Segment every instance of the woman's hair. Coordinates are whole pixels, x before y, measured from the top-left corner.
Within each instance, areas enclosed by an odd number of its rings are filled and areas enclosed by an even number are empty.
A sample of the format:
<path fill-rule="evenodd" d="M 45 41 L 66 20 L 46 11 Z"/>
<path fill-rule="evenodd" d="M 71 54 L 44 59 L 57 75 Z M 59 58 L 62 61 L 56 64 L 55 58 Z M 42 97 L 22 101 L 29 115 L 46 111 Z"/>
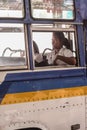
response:
<path fill-rule="evenodd" d="M 54 37 L 55 36 L 56 39 L 57 37 L 62 44 L 63 45 L 68 49 L 70 49 L 70 43 L 66 37 L 65 39 L 64 33 L 60 31 L 59 33 L 59 31 L 54 31 L 56 32 L 53 32 Z"/>
<path fill-rule="evenodd" d="M 66 46 L 67 49 L 71 49 L 70 43 L 68 39 L 66 37 L 64 40 L 64 44 L 62 45 Z"/>
<path fill-rule="evenodd" d="M 33 41 L 33 46 L 35 55 L 37 52 L 39 55 L 39 49 L 35 41 Z"/>

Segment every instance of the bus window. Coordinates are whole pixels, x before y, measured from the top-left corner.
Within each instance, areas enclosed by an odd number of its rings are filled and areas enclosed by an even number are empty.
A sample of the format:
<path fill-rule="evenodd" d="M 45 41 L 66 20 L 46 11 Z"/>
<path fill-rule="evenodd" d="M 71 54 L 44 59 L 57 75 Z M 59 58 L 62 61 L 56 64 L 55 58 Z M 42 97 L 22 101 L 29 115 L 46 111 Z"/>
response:
<path fill-rule="evenodd" d="M 77 49 L 75 36 L 75 32 L 74 27 L 71 31 L 67 30 L 61 31 L 57 30 L 59 31 L 53 30 L 55 31 L 50 30 L 49 32 L 48 30 L 42 31 L 44 30 L 33 31 L 33 41 L 35 41 L 39 49 L 39 55 L 38 53 L 34 54 L 35 67 L 42 67 L 46 66 L 55 67 L 69 67 L 76 66 Z M 57 49 L 58 47 L 55 49 L 54 50 L 53 36 L 55 32 L 58 33 L 59 33 L 59 35 L 63 34 L 64 38 L 60 36 L 62 40 L 62 44 L 64 45 L 62 45 L 60 51 L 59 49 L 57 53 Z M 67 57 L 70 57 L 68 58 L 73 57 L 75 59 L 75 63 L 69 63 L 65 61 L 60 58 L 58 61 L 58 58 L 54 64 L 54 62 L 56 58 L 59 55 Z"/>
<path fill-rule="evenodd" d="M 9 67 L 10 65 L 10 68 L 14 66 L 26 66 L 26 56 L 25 45 L 24 30 L 24 25 L 22 24 L 0 24 L 0 68 L 5 67 Z"/>
<path fill-rule="evenodd" d="M 74 18 L 74 4 L 73 0 L 31 0 L 31 13 L 33 14 L 31 14 L 33 18 L 40 19 L 60 19 L 73 20 Z"/>
<path fill-rule="evenodd" d="M 24 14 L 22 13 L 24 12 L 23 7 L 23 0 L 0 0 L 0 17 L 7 18 L 23 18 Z"/>

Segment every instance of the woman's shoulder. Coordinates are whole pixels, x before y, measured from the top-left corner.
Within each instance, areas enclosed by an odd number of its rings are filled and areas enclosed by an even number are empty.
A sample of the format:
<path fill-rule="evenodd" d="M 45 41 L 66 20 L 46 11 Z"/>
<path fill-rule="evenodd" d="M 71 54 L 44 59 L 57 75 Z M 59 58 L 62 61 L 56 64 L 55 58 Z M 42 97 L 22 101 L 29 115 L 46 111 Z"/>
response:
<path fill-rule="evenodd" d="M 71 56 L 69 57 L 73 56 L 73 54 L 71 50 L 66 48 L 67 47 L 64 47 L 60 49 L 60 53 L 62 53 L 62 55 L 67 56 Z"/>

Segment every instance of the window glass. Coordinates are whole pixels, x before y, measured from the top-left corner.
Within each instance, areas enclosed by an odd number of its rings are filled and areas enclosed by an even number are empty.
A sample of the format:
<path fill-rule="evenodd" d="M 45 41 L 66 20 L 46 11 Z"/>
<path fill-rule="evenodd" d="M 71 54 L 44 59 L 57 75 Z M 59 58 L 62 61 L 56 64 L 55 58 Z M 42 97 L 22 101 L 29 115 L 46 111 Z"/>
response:
<path fill-rule="evenodd" d="M 23 0 L 0 0 L 0 17 L 4 17 L 2 18 L 6 17 L 4 18 L 8 17 L 6 18 L 12 18 L 10 17 L 15 18 L 22 18 L 24 16 L 23 11 Z"/>
<path fill-rule="evenodd" d="M 72 58 L 76 60 L 74 61 L 76 61 L 77 51 L 76 50 L 76 46 L 75 31 L 74 27 L 67 28 L 68 27 L 70 26 L 64 25 L 62 25 L 62 29 L 57 31 L 55 30 L 57 29 L 50 29 L 42 31 L 44 30 L 39 30 L 39 26 L 37 31 L 34 30 L 33 33 L 33 38 L 34 54 L 34 58 L 35 66 L 38 67 L 50 66 L 59 67 L 66 67 L 70 66 L 68 67 L 76 66 L 76 63 L 76 62 L 75 63 L 75 64 L 73 63 L 68 63 L 64 60 L 58 57 L 58 58 L 54 64 L 54 62 L 55 58 L 60 55 L 64 57 L 70 57 L 68 58 L 74 57 Z M 60 36 L 56 38 L 57 37 L 53 35 L 56 33 L 60 33 L 57 35 L 61 35 Z M 65 26 L 66 26 L 66 28 L 64 31 Z M 60 39 L 61 37 L 61 41 Z M 59 42 L 58 40 L 59 38 Z M 59 43 L 60 42 L 62 43 Z M 61 45 L 58 45 L 59 44 Z"/>
<path fill-rule="evenodd" d="M 24 31 L 24 26 L 21 24 L 0 24 L 0 67 L 4 66 L 8 67 L 6 66 L 22 66 L 26 65 L 26 61 L 25 46 Z"/>
<path fill-rule="evenodd" d="M 70 20 L 74 19 L 74 5 L 73 0 L 31 0 L 31 9 L 32 15 L 34 18 L 45 19 L 66 19 Z"/>

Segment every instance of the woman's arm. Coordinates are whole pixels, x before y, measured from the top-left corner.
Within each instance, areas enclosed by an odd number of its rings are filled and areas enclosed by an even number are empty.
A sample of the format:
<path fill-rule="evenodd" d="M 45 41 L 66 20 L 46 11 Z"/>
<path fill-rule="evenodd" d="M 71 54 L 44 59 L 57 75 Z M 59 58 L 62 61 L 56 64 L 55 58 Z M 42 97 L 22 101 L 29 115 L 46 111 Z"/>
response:
<path fill-rule="evenodd" d="M 70 65 L 76 65 L 76 59 L 73 57 L 66 57 L 59 55 L 57 55 L 54 61 L 54 64 L 57 65 L 57 61 L 58 59 Z"/>

